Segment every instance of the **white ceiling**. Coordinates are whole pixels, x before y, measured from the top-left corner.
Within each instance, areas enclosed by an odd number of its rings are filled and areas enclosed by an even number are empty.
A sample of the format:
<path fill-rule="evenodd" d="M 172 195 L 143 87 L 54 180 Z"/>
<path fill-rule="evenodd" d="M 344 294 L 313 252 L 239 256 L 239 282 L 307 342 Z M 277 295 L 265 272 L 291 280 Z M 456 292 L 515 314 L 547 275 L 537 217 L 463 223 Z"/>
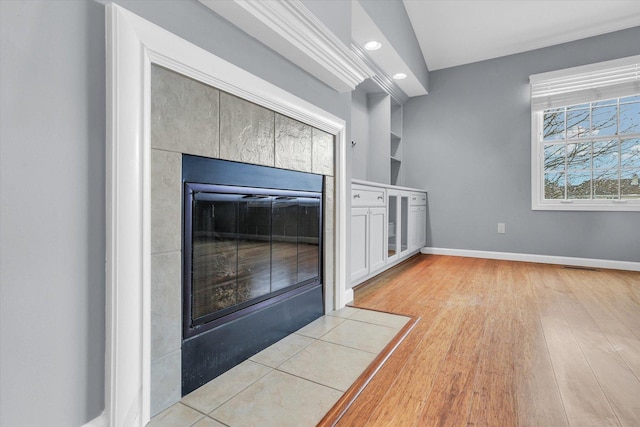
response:
<path fill-rule="evenodd" d="M 640 25 L 640 0 L 421 0 L 403 0 L 428 68 L 431 71 L 527 51 L 593 36 Z"/>

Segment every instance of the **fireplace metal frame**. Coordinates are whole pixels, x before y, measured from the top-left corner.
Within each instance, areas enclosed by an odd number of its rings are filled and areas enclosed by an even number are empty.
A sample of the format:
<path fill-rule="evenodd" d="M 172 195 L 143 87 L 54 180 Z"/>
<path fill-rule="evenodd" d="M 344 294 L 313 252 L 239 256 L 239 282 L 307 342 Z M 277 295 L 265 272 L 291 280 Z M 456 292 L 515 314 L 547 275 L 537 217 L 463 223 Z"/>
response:
<path fill-rule="evenodd" d="M 240 318 L 294 296 L 305 292 L 323 283 L 322 277 L 323 273 L 323 196 L 322 192 L 276 189 L 184 182 L 183 195 L 183 314 L 182 324 L 183 328 L 183 339 L 187 339 L 224 324 Z M 192 301 L 191 296 L 192 274 L 191 264 L 192 256 L 192 241 L 193 200 L 196 194 L 201 192 L 224 194 L 229 194 L 284 197 L 302 197 L 318 199 L 319 205 L 318 238 L 318 276 L 247 301 L 243 303 L 204 316 L 194 323 L 192 316 Z M 221 160 L 213 160 L 217 163 Z"/>

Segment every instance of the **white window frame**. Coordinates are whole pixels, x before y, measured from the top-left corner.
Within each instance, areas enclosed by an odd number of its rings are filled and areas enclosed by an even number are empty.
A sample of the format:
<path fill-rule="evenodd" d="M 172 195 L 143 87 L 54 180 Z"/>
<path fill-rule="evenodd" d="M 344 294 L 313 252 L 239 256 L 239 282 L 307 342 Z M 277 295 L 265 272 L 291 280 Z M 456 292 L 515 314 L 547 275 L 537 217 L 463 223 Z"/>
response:
<path fill-rule="evenodd" d="M 531 170 L 532 186 L 532 210 L 585 211 L 640 211 L 640 200 L 630 199 L 544 199 L 544 143 L 543 138 L 544 110 L 609 99 L 640 95 L 640 55 L 530 76 L 531 90 L 531 146 L 532 166 Z"/>

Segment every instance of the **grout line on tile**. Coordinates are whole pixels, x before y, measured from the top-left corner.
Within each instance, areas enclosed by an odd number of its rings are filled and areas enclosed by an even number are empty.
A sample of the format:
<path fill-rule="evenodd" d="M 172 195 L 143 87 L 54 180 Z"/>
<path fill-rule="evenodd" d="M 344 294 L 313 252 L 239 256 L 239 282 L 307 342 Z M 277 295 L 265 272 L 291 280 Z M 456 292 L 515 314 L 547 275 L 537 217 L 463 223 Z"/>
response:
<path fill-rule="evenodd" d="M 177 403 L 189 408 L 201 414 L 205 417 L 208 417 L 208 414 L 192 406 L 191 406 L 181 400 Z M 196 421 L 197 422 L 199 421 L 203 418 L 201 418 Z"/>
<path fill-rule="evenodd" d="M 202 411 L 192 407 L 186 403 L 183 402 L 182 399 L 178 402 L 190 408 L 195 410 L 200 413 L 210 418 L 209 414 L 222 406 L 228 402 L 248 388 L 270 373 L 275 369 L 266 365 L 261 364 L 257 362 L 248 359 L 241 363 L 249 362 L 254 363 L 266 367 L 270 370 L 263 375 L 259 377 L 254 381 L 249 384 L 221 403 L 209 411 L 209 413 L 203 413 Z M 213 381 L 217 378 L 215 378 L 210 381 Z"/>
<path fill-rule="evenodd" d="M 318 338 L 310 337 L 294 332 L 287 336 L 288 337 L 293 335 L 297 335 L 304 338 L 312 339 L 312 341 L 305 345 L 294 353 L 290 355 L 283 360 L 274 367 L 273 367 L 252 359 L 255 356 L 260 353 L 260 352 L 248 359 L 253 362 L 269 368 L 273 370 L 277 368 L 305 349 L 312 344 L 319 340 Z M 273 346 L 277 345 L 281 340 L 264 349 L 263 351 L 267 350 Z"/>
<path fill-rule="evenodd" d="M 170 249 L 168 250 L 164 250 L 153 252 L 150 254 L 151 256 L 156 255 L 174 254 L 181 254 L 183 250 L 179 249 Z"/>
<path fill-rule="evenodd" d="M 283 371 L 279 369 L 275 369 L 276 371 L 302 380 L 308 382 L 330 389 L 335 390 L 339 392 L 344 394 L 346 390 L 341 390 L 337 388 L 326 385 L 313 380 L 296 375 L 289 372 Z"/>
<path fill-rule="evenodd" d="M 356 322 L 363 323 L 386 328 L 397 331 L 401 330 L 404 325 L 403 325 L 399 328 L 397 328 L 390 326 L 363 320 L 355 319 L 347 319 Z"/>
<path fill-rule="evenodd" d="M 208 418 L 227 427 L 231 427 L 230 425 L 212 416 L 208 415 L 207 414 L 207 418 Z"/>
<path fill-rule="evenodd" d="M 309 338 L 316 340 L 320 339 L 323 336 L 327 334 L 337 327 L 341 325 L 347 320 L 349 320 L 349 319 L 341 317 L 336 316 L 332 316 L 332 317 L 336 317 L 342 320 L 342 321 L 323 333 L 320 337 L 311 336 L 309 335 L 305 335 L 304 333 L 300 333 L 300 330 L 305 328 L 306 326 L 294 332 L 294 334 Z M 324 315 L 323 317 L 330 316 L 328 315 Z M 322 317 L 318 318 L 321 319 Z"/>
<path fill-rule="evenodd" d="M 354 347 L 347 345 L 330 341 L 319 339 L 317 340 L 326 343 L 331 344 L 342 347 L 347 348 L 352 350 L 356 350 L 375 355 L 379 354 L 382 350 L 374 352 L 361 349 L 361 348 Z"/>

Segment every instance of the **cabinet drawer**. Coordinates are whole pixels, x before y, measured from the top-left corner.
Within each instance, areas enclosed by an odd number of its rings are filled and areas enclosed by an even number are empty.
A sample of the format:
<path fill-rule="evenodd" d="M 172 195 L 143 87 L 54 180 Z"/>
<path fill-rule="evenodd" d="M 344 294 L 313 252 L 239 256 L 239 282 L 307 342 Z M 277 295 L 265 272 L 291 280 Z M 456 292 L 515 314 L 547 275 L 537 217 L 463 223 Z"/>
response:
<path fill-rule="evenodd" d="M 352 186 L 352 206 L 385 206 L 385 190 L 383 189 L 372 187 L 366 187 Z"/>
<path fill-rule="evenodd" d="M 426 193 L 411 193 L 410 198 L 410 205 L 415 206 L 427 205 L 426 204 Z"/>

